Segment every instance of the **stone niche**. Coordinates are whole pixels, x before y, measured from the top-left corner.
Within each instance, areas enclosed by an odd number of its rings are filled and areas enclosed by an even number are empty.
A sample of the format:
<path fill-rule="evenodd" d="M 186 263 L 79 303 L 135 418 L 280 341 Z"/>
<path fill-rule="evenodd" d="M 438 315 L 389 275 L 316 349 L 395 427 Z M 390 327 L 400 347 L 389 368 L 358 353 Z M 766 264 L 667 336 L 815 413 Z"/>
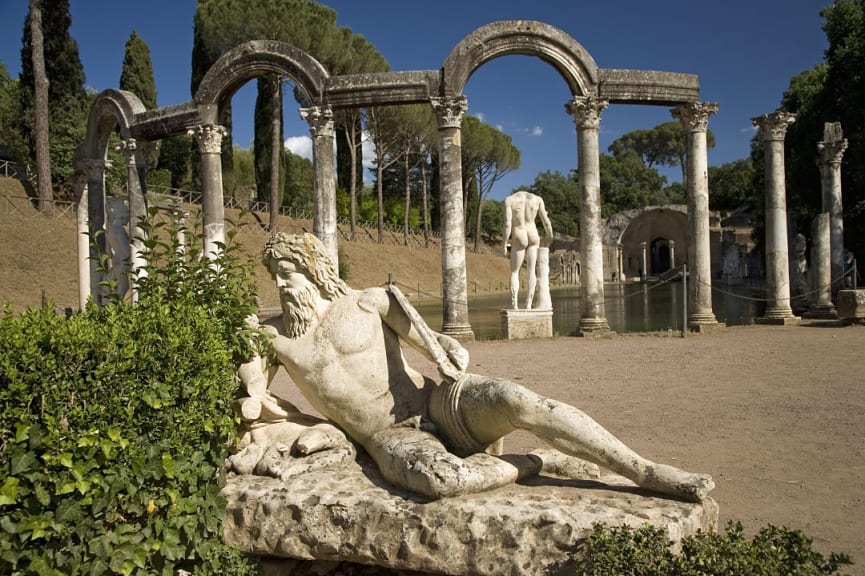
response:
<path fill-rule="evenodd" d="M 712 498 L 696 504 L 665 498 L 643 490 L 617 475 L 604 475 L 597 480 L 572 480 L 543 475 L 519 483 L 483 493 L 431 501 L 389 487 L 367 456 L 359 452 L 357 461 L 340 468 L 302 474 L 287 481 L 257 476 L 230 476 L 222 493 L 227 501 L 224 540 L 261 559 L 268 575 L 331 574 L 375 574 L 361 565 L 408 573 L 463 575 L 539 575 L 574 574 L 573 562 L 595 523 L 638 527 L 647 523 L 664 529 L 675 544 L 700 530 L 711 531 L 717 528 L 718 506 Z"/>

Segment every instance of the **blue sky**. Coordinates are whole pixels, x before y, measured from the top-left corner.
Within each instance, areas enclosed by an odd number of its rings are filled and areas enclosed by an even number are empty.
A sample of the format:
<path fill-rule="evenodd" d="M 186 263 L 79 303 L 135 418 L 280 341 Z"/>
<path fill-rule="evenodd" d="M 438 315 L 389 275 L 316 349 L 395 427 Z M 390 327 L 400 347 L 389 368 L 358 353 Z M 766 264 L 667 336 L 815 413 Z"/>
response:
<path fill-rule="evenodd" d="M 590 53 L 599 67 L 657 70 L 695 74 L 700 78 L 701 100 L 720 103 L 719 112 L 710 118 L 709 127 L 716 136 L 717 146 L 709 151 L 709 165 L 718 165 L 746 157 L 753 132 L 750 118 L 776 110 L 792 76 L 821 62 L 827 45 L 819 11 L 829 0 L 608 0 L 600 3 L 582 0 L 439 0 L 435 2 L 408 0 L 334 0 L 326 3 L 338 12 L 338 24 L 361 34 L 379 50 L 394 71 L 438 69 L 454 46 L 474 29 L 496 20 L 525 19 L 542 21 L 566 31 Z M 575 124 L 563 109 L 571 94 L 553 68 L 535 57 L 509 56 L 487 63 L 472 76 L 465 89 L 470 113 L 508 133 L 522 153 L 522 167 L 497 183 L 491 196 L 500 199 L 518 187 L 531 184 L 539 171 L 556 170 L 566 174 L 577 165 Z M 118 87 L 125 43 L 133 28 L 150 46 L 160 106 L 189 101 L 193 17 L 196 3 L 192 0 L 70 0 L 73 24 L 70 32 L 78 43 L 88 86 L 98 91 Z M 668 107 L 612 105 L 601 116 L 600 151 L 622 134 L 672 120 Z M 0 58 L 14 78 L 19 73 L 22 28 L 27 9 L 27 0 L 0 0 Z M 245 147 L 250 145 L 254 93 L 249 83 L 234 97 L 234 142 Z M 287 96 L 285 136 L 296 153 L 308 154 L 309 128 L 299 118 L 293 99 Z M 678 168 L 662 171 L 671 181 L 681 179 Z"/>

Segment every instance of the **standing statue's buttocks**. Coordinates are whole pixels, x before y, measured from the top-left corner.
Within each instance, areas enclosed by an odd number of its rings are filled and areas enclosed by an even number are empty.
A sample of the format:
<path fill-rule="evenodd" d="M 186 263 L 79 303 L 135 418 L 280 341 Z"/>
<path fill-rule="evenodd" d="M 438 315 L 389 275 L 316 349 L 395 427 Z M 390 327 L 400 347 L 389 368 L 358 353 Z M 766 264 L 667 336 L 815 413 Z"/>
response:
<path fill-rule="evenodd" d="M 544 470 L 591 472 L 601 466 L 627 477 L 642 487 L 696 502 L 715 486 L 708 475 L 690 473 L 642 458 L 578 408 L 540 396 L 512 381 L 467 373 L 468 353 L 454 338 L 432 331 L 395 286 L 355 291 L 340 280 L 321 243 L 312 235 L 289 235 L 277 233 L 266 244 L 264 260 L 279 289 L 283 314 L 261 327 L 269 337 L 266 351 L 241 367 L 240 376 L 250 396 L 238 404 L 249 429 L 272 444 L 279 433 L 277 450 L 255 447 L 254 439 L 231 463 L 234 469 L 257 470 L 288 478 L 298 469 L 295 459 L 286 463 L 281 454 L 289 453 L 311 461 L 313 466 L 329 465 L 354 456 L 345 436 L 357 443 L 372 457 L 383 477 L 397 487 L 434 498 L 478 492 L 502 486 Z M 334 424 L 316 422 L 306 429 L 292 424 L 299 414 L 293 406 L 269 394 L 266 384 L 281 364 L 309 402 Z M 498 439 L 517 429 L 528 430 L 556 449 L 524 455 L 492 455 Z M 401 345 L 412 346 L 438 367 L 441 379 L 437 382 L 423 376 L 406 363 Z M 273 436 L 261 431 L 269 422 L 278 427 Z"/>
<path fill-rule="evenodd" d="M 508 255 L 508 244 L 510 241 L 510 280 L 511 308 L 518 309 L 517 299 L 519 290 L 519 271 L 525 260 L 528 273 L 528 294 L 525 308 L 531 310 L 537 281 L 537 259 L 541 240 L 535 221 L 540 217 L 547 236 L 552 237 L 552 227 L 542 198 L 532 193 L 519 189 L 504 199 L 505 214 L 504 231 L 504 254 Z"/>

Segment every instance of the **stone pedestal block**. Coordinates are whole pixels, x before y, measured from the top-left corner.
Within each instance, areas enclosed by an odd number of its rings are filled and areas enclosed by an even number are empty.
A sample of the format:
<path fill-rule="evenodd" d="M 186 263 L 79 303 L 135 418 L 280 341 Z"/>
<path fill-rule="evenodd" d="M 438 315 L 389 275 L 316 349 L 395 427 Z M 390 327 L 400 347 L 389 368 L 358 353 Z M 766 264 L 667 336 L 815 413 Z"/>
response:
<path fill-rule="evenodd" d="M 286 482 L 271 478 L 251 476 L 230 476 L 222 493 L 228 502 L 223 532 L 227 543 L 239 546 L 244 552 L 267 559 L 269 573 L 283 575 L 305 573 L 298 560 L 316 562 L 316 574 L 331 574 L 317 570 L 345 562 L 427 573 L 458 575 L 508 575 L 573 574 L 573 561 L 595 523 L 638 527 L 648 523 L 666 530 L 673 543 L 700 530 L 709 531 L 717 528 L 718 506 L 711 498 L 697 505 L 651 495 L 618 476 L 602 476 L 601 481 L 570 480 L 541 476 L 489 492 L 431 501 L 390 489 L 367 458 L 359 457 L 359 461 L 340 469 L 306 473 Z"/>
<path fill-rule="evenodd" d="M 839 290 L 836 303 L 836 307 L 838 318 L 847 322 L 852 322 L 865 323 L 865 289 L 858 289 L 854 290 Z"/>
<path fill-rule="evenodd" d="M 553 309 L 541 310 L 525 310 L 503 309 L 500 314 L 502 335 L 503 339 L 549 338 L 553 336 L 553 326 L 552 321 Z"/>

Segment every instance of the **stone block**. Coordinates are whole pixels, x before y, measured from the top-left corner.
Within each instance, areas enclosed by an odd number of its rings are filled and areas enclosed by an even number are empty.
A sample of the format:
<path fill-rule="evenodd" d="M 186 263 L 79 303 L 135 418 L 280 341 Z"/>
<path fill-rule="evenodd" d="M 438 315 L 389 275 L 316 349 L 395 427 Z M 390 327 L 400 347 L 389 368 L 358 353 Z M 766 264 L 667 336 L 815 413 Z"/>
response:
<path fill-rule="evenodd" d="M 507 339 L 548 338 L 553 336 L 553 310 L 525 310 L 503 309 L 500 313 L 502 338 Z"/>
<path fill-rule="evenodd" d="M 320 567 L 341 561 L 424 573 L 462 575 L 508 575 L 573 574 L 573 563 L 595 523 L 638 527 L 647 523 L 664 528 L 674 543 L 697 532 L 717 529 L 718 507 L 714 499 L 695 504 L 661 497 L 640 489 L 618 475 L 602 476 L 600 481 L 562 479 L 550 476 L 540 476 L 492 491 L 431 501 L 388 487 L 367 457 L 359 455 L 358 461 L 339 469 L 307 473 L 285 482 L 272 478 L 253 476 L 230 476 L 222 493 L 228 502 L 223 532 L 227 543 L 239 546 L 244 552 L 267 559 L 273 573 L 294 574 L 299 560 L 313 562 Z M 273 564 L 280 559 L 286 563 L 281 571 Z"/>
<path fill-rule="evenodd" d="M 850 322 L 861 322 L 865 321 L 865 289 L 848 290 L 839 290 L 837 295 L 836 308 L 837 314 L 839 319 Z"/>

